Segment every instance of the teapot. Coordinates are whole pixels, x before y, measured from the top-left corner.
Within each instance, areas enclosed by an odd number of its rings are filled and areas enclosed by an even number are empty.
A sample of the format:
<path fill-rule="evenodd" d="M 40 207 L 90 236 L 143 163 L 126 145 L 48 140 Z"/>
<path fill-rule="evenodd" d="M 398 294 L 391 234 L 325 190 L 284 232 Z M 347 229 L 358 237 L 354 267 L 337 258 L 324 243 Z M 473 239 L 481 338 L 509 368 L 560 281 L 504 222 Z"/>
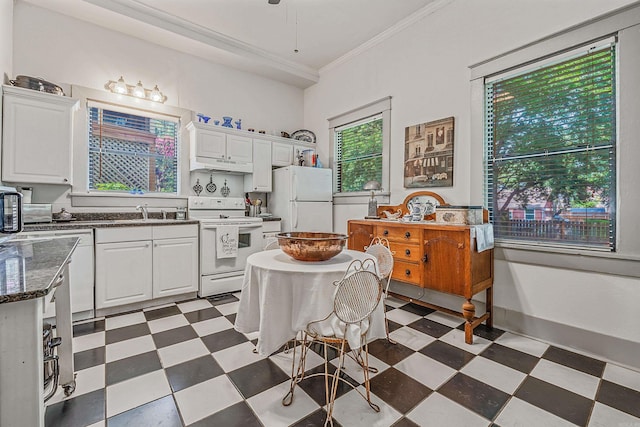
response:
<path fill-rule="evenodd" d="M 411 221 L 422 221 L 428 210 L 427 206 L 418 202 L 409 202 L 407 205 L 409 212 L 411 216 Z"/>

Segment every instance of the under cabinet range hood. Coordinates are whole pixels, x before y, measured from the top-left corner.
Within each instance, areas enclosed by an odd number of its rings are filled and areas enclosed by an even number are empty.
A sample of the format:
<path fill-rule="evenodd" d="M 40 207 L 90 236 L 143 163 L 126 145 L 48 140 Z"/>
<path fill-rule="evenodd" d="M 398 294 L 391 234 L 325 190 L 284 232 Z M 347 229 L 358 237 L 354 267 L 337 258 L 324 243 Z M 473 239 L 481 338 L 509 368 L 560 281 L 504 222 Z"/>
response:
<path fill-rule="evenodd" d="M 190 171 L 205 170 L 213 170 L 241 174 L 249 174 L 253 173 L 253 163 L 245 163 L 229 161 L 221 159 L 205 158 L 197 158 L 191 158 L 190 165 Z"/>

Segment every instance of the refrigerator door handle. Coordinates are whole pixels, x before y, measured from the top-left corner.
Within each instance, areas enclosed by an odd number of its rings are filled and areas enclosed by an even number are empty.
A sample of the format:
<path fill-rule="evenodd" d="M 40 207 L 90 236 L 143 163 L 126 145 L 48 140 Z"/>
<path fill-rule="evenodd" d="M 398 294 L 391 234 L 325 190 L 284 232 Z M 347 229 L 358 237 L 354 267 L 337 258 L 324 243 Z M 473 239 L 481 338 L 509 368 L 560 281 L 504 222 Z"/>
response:
<path fill-rule="evenodd" d="M 297 203 L 295 200 L 291 203 L 293 203 L 293 227 L 292 231 L 294 231 L 297 229 L 298 223 L 298 208 Z"/>
<path fill-rule="evenodd" d="M 298 178 L 296 173 L 292 171 L 292 200 L 297 200 L 297 190 Z"/>

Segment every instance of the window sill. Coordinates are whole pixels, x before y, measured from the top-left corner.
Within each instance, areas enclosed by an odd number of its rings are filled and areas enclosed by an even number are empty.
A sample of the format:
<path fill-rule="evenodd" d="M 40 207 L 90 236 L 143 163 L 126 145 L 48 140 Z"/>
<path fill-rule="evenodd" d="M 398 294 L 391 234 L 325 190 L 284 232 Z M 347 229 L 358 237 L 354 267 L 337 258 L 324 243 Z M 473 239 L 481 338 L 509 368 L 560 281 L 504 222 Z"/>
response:
<path fill-rule="evenodd" d="M 173 194 L 150 193 L 146 194 L 110 193 L 90 192 L 84 193 L 70 193 L 72 207 L 134 207 L 141 203 L 146 203 L 155 207 L 171 207 L 186 206 L 187 202 L 187 197 Z"/>
<path fill-rule="evenodd" d="M 497 242 L 494 252 L 495 259 L 510 262 L 581 271 L 640 278 L 640 270 L 638 266 L 640 262 L 640 256 L 606 252 L 590 251 L 575 249 L 567 249 L 543 247 L 539 247 L 502 242 Z"/>
<path fill-rule="evenodd" d="M 340 193 L 333 193 L 333 201 L 334 205 L 367 204 L 371 198 L 371 191 L 361 191 L 363 192 Z M 390 204 L 390 192 L 375 192 L 375 198 L 378 204 Z"/>

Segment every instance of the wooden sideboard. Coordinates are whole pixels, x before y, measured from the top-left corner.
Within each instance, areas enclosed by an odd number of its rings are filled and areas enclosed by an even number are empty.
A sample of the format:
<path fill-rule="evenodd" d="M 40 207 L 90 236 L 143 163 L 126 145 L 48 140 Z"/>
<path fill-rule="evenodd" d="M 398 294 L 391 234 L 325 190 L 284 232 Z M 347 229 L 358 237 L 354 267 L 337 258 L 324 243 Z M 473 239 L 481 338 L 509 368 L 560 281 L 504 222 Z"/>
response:
<path fill-rule="evenodd" d="M 394 252 L 394 265 L 392 279 L 423 288 L 460 296 L 465 299 L 460 313 L 455 311 L 419 300 L 413 300 L 405 296 L 393 293 L 397 297 L 417 304 L 463 317 L 466 321 L 465 326 L 465 343 L 472 344 L 473 329 L 483 322 L 492 328 L 493 249 L 477 252 L 472 234 L 472 226 L 443 224 L 427 221 L 411 222 L 368 219 L 348 221 L 349 249 L 364 251 L 374 237 L 388 238 L 391 251 Z M 475 317 L 475 305 L 471 302 L 472 296 L 484 290 L 486 294 L 486 312 L 479 317 Z"/>

